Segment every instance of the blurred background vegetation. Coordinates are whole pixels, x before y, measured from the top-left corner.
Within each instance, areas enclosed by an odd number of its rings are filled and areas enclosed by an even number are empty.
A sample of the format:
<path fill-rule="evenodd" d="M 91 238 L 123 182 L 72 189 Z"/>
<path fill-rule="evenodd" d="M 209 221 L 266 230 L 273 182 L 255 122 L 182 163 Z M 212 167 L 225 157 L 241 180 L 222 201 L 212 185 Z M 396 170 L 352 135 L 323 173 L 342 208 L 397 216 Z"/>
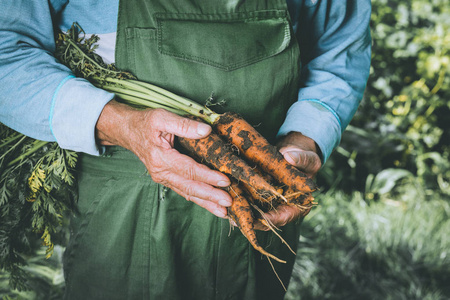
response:
<path fill-rule="evenodd" d="M 286 299 L 450 299 L 450 82 L 450 4 L 448 0 L 373 0 L 371 25 L 373 42 L 371 73 L 363 101 L 354 119 L 344 135 L 340 146 L 317 177 L 323 191 L 317 196 L 319 204 L 303 222 L 297 261 Z"/>
<path fill-rule="evenodd" d="M 353 121 L 343 136 L 341 144 L 317 178 L 322 190 L 316 196 L 319 203 L 303 223 L 297 260 L 286 299 L 450 299 L 450 101 L 450 5 L 448 0 L 373 0 L 371 25 L 372 29 L 373 47 L 371 74 L 364 99 Z M 30 292 L 10 291 L 8 284 L 9 278 L 0 272 L 0 299 L 60 299 L 64 284 L 60 260 L 63 248 L 57 247 L 51 260 L 45 260 L 45 249 L 41 249 L 27 258 L 28 265 L 25 270 L 31 273 Z"/>

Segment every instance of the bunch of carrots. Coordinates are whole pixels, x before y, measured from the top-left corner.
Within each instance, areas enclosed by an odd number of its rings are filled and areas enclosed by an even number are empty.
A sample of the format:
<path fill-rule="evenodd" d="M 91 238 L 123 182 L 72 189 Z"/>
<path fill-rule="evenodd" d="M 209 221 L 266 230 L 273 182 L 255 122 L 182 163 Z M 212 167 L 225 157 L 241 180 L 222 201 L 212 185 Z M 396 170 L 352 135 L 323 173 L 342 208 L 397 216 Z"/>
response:
<path fill-rule="evenodd" d="M 280 262 L 285 262 L 266 251 L 258 244 L 253 224 L 257 220 L 277 234 L 275 226 L 264 216 L 266 212 L 275 209 L 282 204 L 295 206 L 303 210 L 304 214 L 308 213 L 313 203 L 313 198 L 311 194 L 316 188 L 314 182 L 303 173 L 286 161 L 281 153 L 240 116 L 234 113 L 225 113 L 218 116 L 212 124 L 214 132 L 204 139 L 195 139 L 179 138 L 179 143 L 191 156 L 221 172 L 228 175 L 232 178 L 232 185 L 227 189 L 233 200 L 232 206 L 228 208 L 228 215 L 235 223 L 254 248 L 268 257 Z"/>
<path fill-rule="evenodd" d="M 77 76 L 85 78 L 99 88 L 115 93 L 116 99 L 138 108 L 163 108 L 180 115 L 188 116 L 209 124 L 213 127 L 213 131 L 208 137 L 198 140 L 179 138 L 179 144 L 195 159 L 231 177 L 232 183 L 228 190 L 233 200 L 232 206 L 228 208 L 228 214 L 254 248 L 268 257 L 280 262 L 284 261 L 267 252 L 258 244 L 253 223 L 257 220 L 276 233 L 276 228 L 265 216 L 266 212 L 276 209 L 280 204 L 296 206 L 307 214 L 313 204 L 312 192 L 316 190 L 316 184 L 303 173 L 286 161 L 280 152 L 240 116 L 234 113 L 217 114 L 208 107 L 148 83 L 137 80 L 132 74 L 116 70 L 115 65 L 107 65 L 94 51 L 98 37 L 94 35 L 87 39 L 80 35 L 85 32 L 75 23 L 66 34 L 59 34 L 57 41 L 56 55 L 59 60 L 70 68 Z"/>

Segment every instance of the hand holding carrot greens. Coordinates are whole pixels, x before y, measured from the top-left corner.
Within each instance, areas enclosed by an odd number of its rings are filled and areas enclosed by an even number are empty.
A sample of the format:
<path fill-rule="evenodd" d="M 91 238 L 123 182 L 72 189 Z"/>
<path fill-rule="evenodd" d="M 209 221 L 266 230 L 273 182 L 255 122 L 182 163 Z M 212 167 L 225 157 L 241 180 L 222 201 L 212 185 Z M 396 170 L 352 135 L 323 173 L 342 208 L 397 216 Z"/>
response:
<path fill-rule="evenodd" d="M 180 154 L 174 147 L 174 136 L 196 139 L 206 137 L 211 131 L 211 127 L 206 124 L 182 117 L 161 109 L 145 110 L 136 110 L 127 105 L 113 101 L 106 105 L 97 123 L 97 135 L 101 143 L 105 145 L 119 145 L 135 153 L 145 165 L 153 180 L 170 188 L 188 200 L 193 202 L 219 217 L 226 217 L 226 206 L 231 206 L 231 198 L 228 193 L 216 187 L 226 187 L 230 183 L 228 177 L 221 173 L 210 169 L 204 165 L 198 163 L 188 156 Z"/>

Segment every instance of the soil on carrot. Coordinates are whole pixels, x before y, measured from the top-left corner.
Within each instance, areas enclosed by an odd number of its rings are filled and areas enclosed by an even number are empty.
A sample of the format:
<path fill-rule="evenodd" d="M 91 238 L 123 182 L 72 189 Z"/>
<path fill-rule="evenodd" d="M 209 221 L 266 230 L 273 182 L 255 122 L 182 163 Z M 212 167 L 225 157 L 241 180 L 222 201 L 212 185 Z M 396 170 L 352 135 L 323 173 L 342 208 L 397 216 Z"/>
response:
<path fill-rule="evenodd" d="M 260 166 L 265 172 L 270 174 L 279 182 L 288 186 L 294 190 L 309 193 L 315 191 L 317 187 L 314 181 L 305 174 L 287 162 L 277 148 L 269 143 L 260 133 L 240 116 L 236 113 L 228 112 L 221 115 L 220 117 L 213 125 L 218 134 L 238 148 L 240 152 L 247 160 Z"/>
<path fill-rule="evenodd" d="M 199 158 L 201 162 L 205 162 L 221 172 L 230 175 L 240 182 L 244 182 L 252 186 L 261 197 L 269 197 L 274 196 L 283 197 L 277 190 L 256 173 L 252 167 L 250 166 L 242 159 L 235 154 L 230 145 L 227 144 L 217 135 L 213 133 L 205 138 L 194 140 L 180 137 L 178 140 L 181 146 L 185 148 L 190 154 Z"/>

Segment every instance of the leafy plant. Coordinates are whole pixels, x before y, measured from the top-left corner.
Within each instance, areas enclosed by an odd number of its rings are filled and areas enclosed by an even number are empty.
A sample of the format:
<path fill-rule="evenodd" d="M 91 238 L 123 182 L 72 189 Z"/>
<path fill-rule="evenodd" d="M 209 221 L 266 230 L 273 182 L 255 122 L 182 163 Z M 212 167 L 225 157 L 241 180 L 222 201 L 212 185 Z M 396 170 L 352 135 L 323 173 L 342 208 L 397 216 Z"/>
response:
<path fill-rule="evenodd" d="M 46 254 L 48 258 L 53 252 L 54 243 L 51 236 L 59 231 L 63 220 L 63 214 L 71 209 L 76 196 L 75 189 L 74 170 L 77 156 L 75 152 L 63 150 L 54 143 L 43 142 L 26 137 L 0 124 L 0 149 L 2 154 L 0 160 L 0 268 L 10 272 L 10 282 L 12 287 L 20 290 L 27 289 L 27 272 L 22 268 L 26 263 L 22 255 L 35 253 L 38 236 L 42 238 L 42 243 L 47 247 Z"/>

